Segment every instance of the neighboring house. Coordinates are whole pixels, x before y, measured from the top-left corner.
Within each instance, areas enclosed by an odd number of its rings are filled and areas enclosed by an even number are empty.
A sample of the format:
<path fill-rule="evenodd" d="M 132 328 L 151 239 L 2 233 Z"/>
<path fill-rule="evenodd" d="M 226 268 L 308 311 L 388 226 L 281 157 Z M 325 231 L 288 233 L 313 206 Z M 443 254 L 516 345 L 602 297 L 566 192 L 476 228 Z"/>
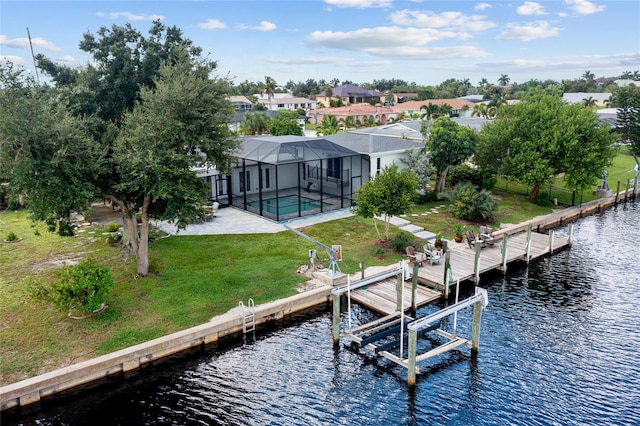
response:
<path fill-rule="evenodd" d="M 422 116 L 426 111 L 420 107 L 426 106 L 430 103 L 439 106 L 445 104 L 449 104 L 452 108 L 451 116 L 456 117 L 471 117 L 472 111 L 475 103 L 464 99 L 455 98 L 457 99 L 429 99 L 421 101 L 407 101 L 392 107 L 392 108 L 398 115 L 402 113 L 409 117 Z"/>
<path fill-rule="evenodd" d="M 326 93 L 321 93 L 316 95 L 316 101 L 323 104 L 326 107 L 330 107 L 330 100 L 341 100 L 344 105 L 367 103 L 370 104 L 372 100 L 376 103 L 384 102 L 385 94 L 375 90 L 369 90 L 350 84 L 337 87 L 331 89 L 331 96 L 327 96 Z"/>
<path fill-rule="evenodd" d="M 245 118 L 245 114 L 248 112 L 252 112 L 265 113 L 268 117 L 272 119 L 279 114 L 279 111 L 240 111 L 236 112 L 232 122 L 229 124 L 229 128 L 234 131 L 240 133 L 241 129 L 241 125 Z M 304 132 L 307 119 L 306 115 L 299 115 L 296 120 L 298 124 Z"/>
<path fill-rule="evenodd" d="M 386 124 L 391 118 L 395 119 L 399 114 L 389 107 L 385 107 L 378 105 L 362 104 L 333 108 L 321 108 L 307 113 L 310 123 L 315 124 L 320 124 L 326 115 L 333 115 L 338 121 L 342 120 L 346 121 L 347 117 L 351 117 L 354 122 L 364 123 L 371 120 L 375 123 Z"/>
<path fill-rule="evenodd" d="M 564 93 L 562 97 L 564 102 L 571 104 L 579 104 L 590 98 L 594 100 L 596 107 L 601 107 L 605 106 L 606 102 L 611 98 L 612 94 L 610 93 L 600 93 L 578 92 L 573 93 Z"/>
<path fill-rule="evenodd" d="M 310 138 L 302 136 L 257 136 L 245 138 L 230 175 L 220 175 L 216 169 L 202 170 L 199 175 L 208 181 L 211 189 L 211 198 L 223 205 L 230 205 L 278 221 L 349 207 L 353 206 L 353 195 L 361 185 L 369 179 L 369 166 L 367 157 L 323 138 Z"/>
<path fill-rule="evenodd" d="M 417 93 L 394 93 L 393 96 L 394 98 L 393 103 L 396 104 L 402 103 L 414 98 L 415 98 L 419 97 Z"/>
<path fill-rule="evenodd" d="M 247 97 L 243 96 L 230 96 L 229 99 L 236 112 L 245 112 L 253 110 L 253 104 Z"/>
<path fill-rule="evenodd" d="M 595 111 L 599 118 L 601 123 L 609 123 L 612 128 L 616 128 L 618 124 L 617 117 L 617 108 L 603 108 L 595 110 Z"/>
<path fill-rule="evenodd" d="M 288 93 L 275 93 L 269 97 L 267 94 L 257 94 L 255 95 L 259 103 L 263 104 L 269 111 L 276 111 L 284 109 L 289 110 L 293 110 L 302 109 L 306 111 L 317 109 L 317 101 L 301 97 L 295 97 Z"/>
<path fill-rule="evenodd" d="M 628 86 L 632 84 L 637 85 L 635 86 L 640 86 L 640 81 L 633 80 L 629 79 L 618 79 L 613 82 L 618 86 L 623 87 Z"/>

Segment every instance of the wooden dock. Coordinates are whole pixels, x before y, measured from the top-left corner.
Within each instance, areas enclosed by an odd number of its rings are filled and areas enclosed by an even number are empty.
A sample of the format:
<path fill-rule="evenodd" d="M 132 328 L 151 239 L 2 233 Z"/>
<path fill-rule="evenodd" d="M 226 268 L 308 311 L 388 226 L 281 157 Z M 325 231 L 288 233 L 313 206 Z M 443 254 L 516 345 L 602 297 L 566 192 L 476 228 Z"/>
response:
<path fill-rule="evenodd" d="M 480 253 L 478 273 L 480 274 L 494 270 L 502 270 L 503 264 L 508 265 L 517 261 L 527 262 L 527 232 L 507 236 L 506 262 L 503 262 L 502 253 L 503 238 L 497 239 L 492 246 L 487 246 L 481 249 Z M 467 242 L 458 243 L 449 242 L 451 278 L 455 284 L 458 279 L 462 282 L 475 279 L 475 261 L 476 251 L 468 246 Z M 553 252 L 565 249 L 570 243 L 568 236 L 564 238 L 551 237 L 550 235 L 530 232 L 531 244 L 529 251 L 529 262 L 551 254 L 550 243 L 553 238 Z M 443 256 L 438 264 L 433 265 L 426 263 L 418 269 L 418 283 L 441 291 L 445 290 L 444 284 L 445 280 L 445 261 Z"/>
<path fill-rule="evenodd" d="M 511 263 L 532 261 L 566 248 L 570 243 L 570 236 L 557 238 L 552 230 L 549 235 L 535 232 L 529 232 L 530 244 L 527 257 L 527 231 L 511 235 L 501 234 L 493 244 L 482 248 L 479 253 L 477 275 L 475 270 L 476 260 L 476 250 L 469 247 L 467 243 L 449 243 L 449 258 L 450 272 L 449 288 L 445 288 L 445 256 L 442 257 L 439 264 L 432 265 L 428 262 L 418 268 L 416 299 L 416 307 L 422 306 L 448 295 L 451 288 L 457 282 L 473 281 L 483 273 L 496 270 L 502 270 Z M 387 276 L 359 286 L 357 281 L 351 281 L 355 288 L 350 291 L 352 301 L 384 315 L 390 315 L 397 312 L 397 297 L 396 285 L 399 278 Z M 405 281 L 403 307 L 405 311 L 411 308 L 411 281 Z M 503 246 L 506 235 L 507 247 L 503 257 Z M 398 266 L 391 265 L 389 269 L 399 270 Z M 344 287 L 340 293 L 346 294 Z"/>
<path fill-rule="evenodd" d="M 396 288 L 397 282 L 397 278 L 390 278 L 350 292 L 351 296 L 351 300 L 374 311 L 387 315 L 392 314 L 397 311 L 397 293 Z M 416 295 L 416 307 L 420 307 L 441 298 L 441 292 L 418 285 Z M 404 284 L 403 303 L 403 307 L 405 311 L 411 308 L 411 302 L 412 283 L 405 281 Z"/>

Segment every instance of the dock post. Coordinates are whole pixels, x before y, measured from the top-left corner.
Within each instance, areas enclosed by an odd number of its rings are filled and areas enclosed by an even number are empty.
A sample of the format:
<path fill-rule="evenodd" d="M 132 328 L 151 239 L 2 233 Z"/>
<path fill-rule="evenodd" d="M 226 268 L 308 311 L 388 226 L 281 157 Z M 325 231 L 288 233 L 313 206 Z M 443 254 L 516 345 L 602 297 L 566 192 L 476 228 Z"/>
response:
<path fill-rule="evenodd" d="M 532 228 L 531 230 L 531 224 L 529 224 L 527 228 L 526 249 L 525 258 L 527 266 L 530 262 L 530 257 L 531 237 Z"/>
<path fill-rule="evenodd" d="M 551 254 L 552 255 L 554 251 L 554 242 L 555 234 L 554 230 L 550 230 L 549 233 L 549 254 Z"/>
<path fill-rule="evenodd" d="M 568 225 L 567 236 L 567 245 L 570 246 L 571 246 L 572 242 L 573 228 L 573 223 L 571 223 Z"/>
<path fill-rule="evenodd" d="M 477 353 L 479 348 L 480 327 L 483 308 L 483 302 L 480 300 L 473 304 L 473 311 L 471 344 L 471 353 Z"/>
<path fill-rule="evenodd" d="M 407 386 L 415 386 L 416 382 L 416 358 L 417 336 L 417 330 L 409 328 L 408 331 L 408 337 L 407 360 Z"/>
<path fill-rule="evenodd" d="M 333 294 L 333 328 L 332 332 L 333 336 L 333 341 L 334 345 L 339 344 L 339 336 L 340 314 L 340 294 Z"/>
<path fill-rule="evenodd" d="M 414 264 L 413 270 L 412 281 L 411 303 L 411 307 L 412 315 L 416 316 L 415 315 L 415 313 L 417 309 L 417 296 L 418 274 L 418 265 Z"/>
<path fill-rule="evenodd" d="M 615 196 L 614 205 L 616 205 L 616 207 L 618 203 L 618 199 L 620 190 L 620 182 L 618 179 L 617 184 L 617 188 Z"/>
<path fill-rule="evenodd" d="M 449 295 L 449 281 L 451 277 L 450 253 L 448 249 L 445 253 L 444 274 L 443 280 L 444 288 L 444 295 L 445 299 L 448 299 Z"/>
<path fill-rule="evenodd" d="M 397 293 L 396 301 L 397 299 L 396 307 L 396 311 L 402 312 L 404 307 L 403 308 L 402 292 L 402 288 L 404 284 L 403 281 L 403 274 L 401 273 L 397 275 L 396 291 Z"/>
<path fill-rule="evenodd" d="M 474 281 L 477 286 L 479 284 L 479 280 L 480 260 L 481 244 L 476 244 L 475 246 L 475 250 L 474 271 Z"/>
<path fill-rule="evenodd" d="M 502 252 L 502 270 L 504 274 L 506 274 L 507 268 L 507 255 L 508 251 L 507 246 L 508 236 L 506 233 L 503 235 Z"/>

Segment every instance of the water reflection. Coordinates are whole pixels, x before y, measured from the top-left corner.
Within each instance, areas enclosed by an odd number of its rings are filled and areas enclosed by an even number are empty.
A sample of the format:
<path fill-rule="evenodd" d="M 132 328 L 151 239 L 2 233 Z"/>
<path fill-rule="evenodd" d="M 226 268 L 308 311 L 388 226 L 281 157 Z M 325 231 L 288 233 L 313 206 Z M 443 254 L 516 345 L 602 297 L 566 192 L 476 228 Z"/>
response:
<path fill-rule="evenodd" d="M 228 349 L 148 367 L 127 379 L 74 395 L 67 400 L 43 403 L 43 410 L 20 418 L 4 419 L 2 424 L 171 424 L 272 425 L 289 424 L 326 425 L 517 424 L 528 425 L 637 424 L 637 406 L 640 399 L 640 265 L 637 244 L 640 239 L 640 209 L 632 205 L 626 210 L 613 210 L 581 220 L 575 227 L 573 247 L 548 259 L 519 268 L 511 268 L 507 277 L 497 276 L 483 284 L 488 288 L 490 303 L 483 315 L 479 354 L 472 357 L 466 348 L 420 363 L 422 371 L 414 388 L 406 387 L 406 370 L 388 361 L 349 347 L 343 342 L 335 348 L 331 338 L 331 313 L 321 309 L 308 318 L 291 320 L 291 327 L 281 327 Z M 351 318 L 354 325 L 374 318 L 372 314 L 356 307 Z M 468 336 L 470 323 L 462 312 L 458 318 L 458 334 Z M 425 347 L 439 343 L 434 336 L 420 342 Z M 420 311 L 423 316 L 434 306 Z M 452 327 L 451 317 L 445 327 Z"/>

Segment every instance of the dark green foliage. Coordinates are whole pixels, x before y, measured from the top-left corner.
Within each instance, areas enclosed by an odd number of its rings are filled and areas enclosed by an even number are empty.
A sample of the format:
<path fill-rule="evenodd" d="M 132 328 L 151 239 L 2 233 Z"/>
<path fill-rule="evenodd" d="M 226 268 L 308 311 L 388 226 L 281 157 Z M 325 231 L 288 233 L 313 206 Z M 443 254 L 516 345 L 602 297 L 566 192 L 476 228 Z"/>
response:
<path fill-rule="evenodd" d="M 60 310 L 71 314 L 84 313 L 91 313 L 103 308 L 109 298 L 110 292 L 113 285 L 113 280 L 109 269 L 100 265 L 88 262 L 83 262 L 75 266 L 66 266 L 57 272 L 57 281 L 50 287 L 31 285 L 31 294 L 36 298 L 51 302 Z"/>
<path fill-rule="evenodd" d="M 420 204 L 424 204 L 430 202 L 436 201 L 438 200 L 438 196 L 437 192 L 433 191 L 426 191 L 422 194 L 419 194 L 417 199 L 417 203 Z"/>
<path fill-rule="evenodd" d="M 303 136 L 304 134 L 302 127 L 298 124 L 297 119 L 299 118 L 299 114 L 295 111 L 281 111 L 272 119 L 268 123 L 268 130 L 270 135 L 275 136 L 294 135 Z"/>
<path fill-rule="evenodd" d="M 626 87 L 622 87 L 616 90 L 612 99 L 612 104 L 618 108 L 617 112 L 618 126 L 617 131 L 624 143 L 628 143 L 634 156 L 640 156 L 640 86 L 631 85 Z"/>
<path fill-rule="evenodd" d="M 469 181 L 458 184 L 453 190 L 441 193 L 441 198 L 450 202 L 450 209 L 455 217 L 465 220 L 473 220 L 477 221 L 488 222 L 492 220 L 498 207 L 497 199 L 489 192 L 485 190 L 478 191 Z"/>
<path fill-rule="evenodd" d="M 482 176 L 479 169 L 472 167 L 465 163 L 450 167 L 447 177 L 449 186 L 454 187 L 459 183 L 464 182 L 471 182 L 476 188 L 480 188 L 482 184 Z"/>
<path fill-rule="evenodd" d="M 391 238 L 390 243 L 394 250 L 404 253 L 406 248 L 412 244 L 412 240 L 410 236 L 405 232 L 400 232 L 395 235 Z"/>
<path fill-rule="evenodd" d="M 18 236 L 13 232 L 9 232 L 6 237 L 6 241 L 12 241 L 10 242 L 16 241 L 18 240 Z"/>

